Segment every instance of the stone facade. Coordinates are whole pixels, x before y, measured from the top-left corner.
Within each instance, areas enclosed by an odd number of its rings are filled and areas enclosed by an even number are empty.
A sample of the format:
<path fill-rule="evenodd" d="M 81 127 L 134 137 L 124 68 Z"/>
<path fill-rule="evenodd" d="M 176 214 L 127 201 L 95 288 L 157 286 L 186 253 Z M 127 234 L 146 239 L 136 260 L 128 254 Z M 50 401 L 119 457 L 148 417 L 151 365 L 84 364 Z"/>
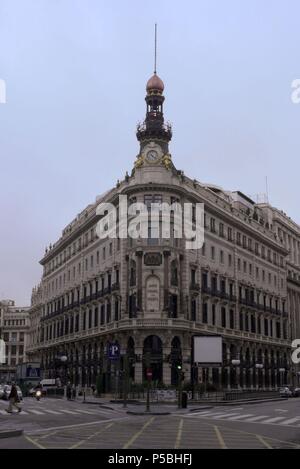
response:
<path fill-rule="evenodd" d="M 27 339 L 27 334 L 29 326 L 29 307 L 16 307 L 13 300 L 2 300 L 0 303 L 0 336 L 5 342 L 6 354 L 6 363 L 0 363 L 0 383 L 14 380 L 16 375 L 16 366 L 21 363 L 25 362 Z"/>
<path fill-rule="evenodd" d="M 131 173 L 77 216 L 63 231 L 61 238 L 46 251 L 42 260 L 43 276 L 40 285 L 33 291 L 28 352 L 30 361 L 40 359 L 44 375 L 48 377 L 61 376 L 83 386 L 95 385 L 97 375 L 101 375 L 104 388 L 111 389 L 115 369 L 120 365 L 107 359 L 107 343 L 118 342 L 122 351 L 129 359 L 129 375 L 134 382 L 141 383 L 146 379 L 146 369 L 151 367 L 154 381 L 170 384 L 177 384 L 176 363 L 183 362 L 184 380 L 205 381 L 217 387 L 274 388 L 291 380 L 296 372 L 291 369 L 291 337 L 299 336 L 299 256 L 290 252 L 295 243 L 299 247 L 299 227 L 285 216 L 267 204 L 256 204 L 240 192 L 230 192 L 212 185 L 206 185 L 188 177 L 174 166 L 168 147 L 172 134 L 170 126 L 164 123 L 162 108 L 163 100 L 163 85 L 158 89 L 151 88 L 151 83 L 158 82 L 154 79 L 147 88 L 147 112 L 145 122 L 137 129 L 140 151 Z M 97 224 L 101 218 L 96 212 L 100 202 L 108 202 L 118 207 L 120 195 L 127 196 L 128 203 L 141 202 L 148 206 L 152 203 L 204 204 L 205 242 L 201 250 L 186 250 L 185 239 L 178 239 L 171 223 L 171 238 L 158 234 L 156 238 L 136 239 L 99 239 L 96 233 Z M 192 336 L 217 334 L 223 337 L 223 364 L 219 367 L 203 369 L 193 366 L 191 352 Z M 240 360 L 240 366 L 234 366 L 231 360 Z M 60 360 L 61 356 L 68 357 L 64 365 Z M 287 233 L 285 238 L 281 236 L 281 231 Z"/>

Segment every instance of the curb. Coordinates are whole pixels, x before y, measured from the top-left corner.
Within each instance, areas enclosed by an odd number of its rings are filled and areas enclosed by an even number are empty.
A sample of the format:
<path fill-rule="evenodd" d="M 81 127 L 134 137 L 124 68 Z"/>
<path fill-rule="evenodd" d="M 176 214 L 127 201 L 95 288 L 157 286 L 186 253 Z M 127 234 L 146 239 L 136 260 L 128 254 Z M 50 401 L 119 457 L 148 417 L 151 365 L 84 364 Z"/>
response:
<path fill-rule="evenodd" d="M 214 406 L 226 406 L 243 405 L 260 404 L 264 403 L 282 401 L 286 401 L 286 398 L 273 398 L 275 399 L 255 400 L 256 399 L 251 400 L 247 400 L 243 401 L 244 400 L 234 401 L 236 400 L 230 401 L 218 401 L 211 404 Z"/>
<path fill-rule="evenodd" d="M 86 401 L 82 401 L 82 404 L 97 405 L 101 407 L 102 408 L 111 410 L 115 410 L 115 409 L 111 407 L 101 403 L 95 402 Z"/>
<path fill-rule="evenodd" d="M 20 436 L 23 434 L 23 429 L 19 430 L 16 430 L 0 431 L 0 439 L 15 437 Z"/>
<path fill-rule="evenodd" d="M 201 410 L 205 410 L 214 408 L 214 406 L 204 406 L 200 407 L 191 409 L 189 409 L 189 412 L 193 412 Z"/>
<path fill-rule="evenodd" d="M 172 413 L 168 412 L 145 412 L 147 411 L 142 412 L 129 411 L 125 412 L 130 415 L 135 415 L 139 416 L 144 415 L 152 415 L 156 416 L 163 415 L 169 415 Z"/>

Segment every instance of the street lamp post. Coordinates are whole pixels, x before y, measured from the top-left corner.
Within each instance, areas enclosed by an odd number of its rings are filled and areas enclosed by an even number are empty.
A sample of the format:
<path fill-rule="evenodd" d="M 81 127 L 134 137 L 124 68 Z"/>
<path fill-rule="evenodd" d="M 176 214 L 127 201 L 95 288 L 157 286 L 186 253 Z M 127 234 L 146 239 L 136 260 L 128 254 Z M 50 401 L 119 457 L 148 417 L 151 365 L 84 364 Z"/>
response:
<path fill-rule="evenodd" d="M 261 374 L 261 370 L 263 369 L 263 364 L 259 363 L 257 363 L 256 362 L 255 367 L 258 371 L 258 391 L 260 387 Z"/>
<path fill-rule="evenodd" d="M 236 371 L 238 366 L 240 366 L 240 362 L 241 363 L 239 359 L 235 359 L 231 360 L 231 363 L 234 368 L 235 368 L 235 372 L 234 387 L 238 388 L 237 387 L 237 380 Z"/>
<path fill-rule="evenodd" d="M 283 368 L 279 368 L 279 370 L 278 370 L 280 374 L 280 385 L 282 388 L 283 384 L 283 379 L 285 371 L 286 371 L 285 368 L 281 367 Z"/>
<path fill-rule="evenodd" d="M 182 365 L 180 364 L 177 365 L 178 379 L 178 408 L 180 409 L 182 406 L 182 376 L 183 378 Z"/>

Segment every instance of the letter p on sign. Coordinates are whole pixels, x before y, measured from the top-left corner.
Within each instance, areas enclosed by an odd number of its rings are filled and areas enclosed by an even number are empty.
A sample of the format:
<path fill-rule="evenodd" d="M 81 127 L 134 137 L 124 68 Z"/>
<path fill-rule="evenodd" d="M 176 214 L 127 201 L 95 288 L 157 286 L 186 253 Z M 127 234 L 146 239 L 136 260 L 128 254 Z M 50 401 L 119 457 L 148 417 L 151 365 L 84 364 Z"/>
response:
<path fill-rule="evenodd" d="M 3 339 L 0 339 L 0 364 L 4 364 L 6 360 L 5 353 L 5 343 Z"/>

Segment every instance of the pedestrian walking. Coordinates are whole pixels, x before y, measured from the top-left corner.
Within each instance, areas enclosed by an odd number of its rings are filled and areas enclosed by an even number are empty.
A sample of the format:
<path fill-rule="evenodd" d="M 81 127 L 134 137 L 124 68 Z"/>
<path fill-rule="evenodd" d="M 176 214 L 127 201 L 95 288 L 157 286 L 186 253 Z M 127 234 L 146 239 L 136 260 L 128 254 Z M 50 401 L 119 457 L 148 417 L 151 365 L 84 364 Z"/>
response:
<path fill-rule="evenodd" d="M 11 387 L 11 390 L 9 396 L 9 406 L 7 410 L 8 413 L 13 413 L 13 407 L 15 407 L 18 409 L 18 413 L 20 413 L 22 409 L 21 408 L 19 405 L 19 400 L 17 388 L 15 384 L 13 383 Z"/>
<path fill-rule="evenodd" d="M 70 382 L 68 382 L 66 390 L 67 399 L 70 400 L 71 400 L 72 394 L 72 390 Z"/>

